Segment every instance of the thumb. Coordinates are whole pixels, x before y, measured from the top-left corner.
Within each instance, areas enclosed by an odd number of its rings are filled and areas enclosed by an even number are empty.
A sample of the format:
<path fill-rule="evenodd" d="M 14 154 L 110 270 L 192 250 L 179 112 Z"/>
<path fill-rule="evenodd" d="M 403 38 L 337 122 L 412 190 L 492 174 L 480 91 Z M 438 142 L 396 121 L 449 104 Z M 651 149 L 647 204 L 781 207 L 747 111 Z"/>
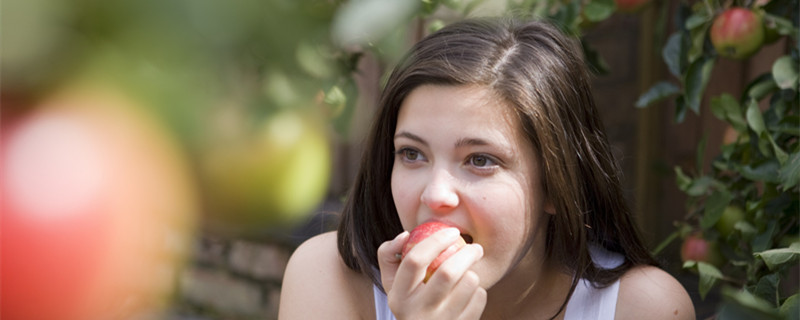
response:
<path fill-rule="evenodd" d="M 399 255 L 408 239 L 409 234 L 406 230 L 397 236 L 392 240 L 382 243 L 379 247 L 377 252 L 382 284 L 386 292 L 390 291 L 394 281 L 396 273 L 400 263 Z"/>

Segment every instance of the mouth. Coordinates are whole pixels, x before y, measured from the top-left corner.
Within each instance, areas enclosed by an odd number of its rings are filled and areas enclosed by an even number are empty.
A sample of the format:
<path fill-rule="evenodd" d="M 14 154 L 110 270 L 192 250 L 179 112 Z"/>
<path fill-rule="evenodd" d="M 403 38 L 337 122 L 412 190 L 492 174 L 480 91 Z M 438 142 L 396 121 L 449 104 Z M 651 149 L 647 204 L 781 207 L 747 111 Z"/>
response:
<path fill-rule="evenodd" d="M 473 243 L 473 239 L 471 235 L 467 234 L 461 234 L 461 236 L 463 239 L 467 244 L 471 244 Z"/>

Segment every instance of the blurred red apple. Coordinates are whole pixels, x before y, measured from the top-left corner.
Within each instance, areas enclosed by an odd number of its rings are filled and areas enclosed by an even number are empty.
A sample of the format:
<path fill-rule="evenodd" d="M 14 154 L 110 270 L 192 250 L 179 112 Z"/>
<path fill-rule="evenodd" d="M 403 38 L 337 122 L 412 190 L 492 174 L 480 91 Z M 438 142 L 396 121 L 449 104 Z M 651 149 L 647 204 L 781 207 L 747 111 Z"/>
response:
<path fill-rule="evenodd" d="M 726 10 L 716 17 L 711 27 L 710 34 L 711 42 L 718 53 L 722 56 L 737 59 L 743 59 L 750 56 L 759 50 L 764 40 L 765 32 L 761 16 L 748 9 L 739 7 L 735 7 Z"/>
<path fill-rule="evenodd" d="M 403 257 L 418 243 L 428 237 L 440 230 L 448 228 L 452 228 L 452 226 L 436 221 L 431 221 L 419 225 L 410 232 L 408 240 L 404 246 L 401 253 Z M 464 239 L 460 238 L 454 243 L 448 247 L 436 257 L 427 269 L 426 275 L 423 281 L 426 283 L 432 275 L 444 261 L 456 252 L 462 247 L 466 245 Z"/>
<path fill-rule="evenodd" d="M 188 254 L 197 206 L 195 196 L 182 153 L 166 131 L 130 99 L 104 91 L 75 90 L 51 96 L 36 106 L 30 114 L 3 120 L 0 147 L 0 191 L 2 195 L 2 225 L 0 234 L 2 249 L 1 300 L 0 319 L 64 320 L 133 318 L 157 316 L 166 304 L 184 259 Z"/>
<path fill-rule="evenodd" d="M 710 242 L 703 238 L 700 233 L 687 236 L 682 244 L 680 253 L 682 261 L 689 261 L 689 260 L 706 262 L 716 266 L 722 266 L 722 258 L 715 243 Z"/>

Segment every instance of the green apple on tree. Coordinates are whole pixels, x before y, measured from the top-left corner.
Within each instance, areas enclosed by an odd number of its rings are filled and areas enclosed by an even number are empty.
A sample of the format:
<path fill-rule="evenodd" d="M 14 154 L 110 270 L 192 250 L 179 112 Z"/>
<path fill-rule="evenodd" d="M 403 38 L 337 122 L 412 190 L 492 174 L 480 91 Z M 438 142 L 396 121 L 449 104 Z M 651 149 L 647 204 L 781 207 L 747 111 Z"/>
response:
<path fill-rule="evenodd" d="M 735 229 L 736 223 L 744 219 L 745 215 L 743 209 L 737 206 L 730 205 L 726 207 L 722 214 L 720 218 L 715 225 L 715 227 L 720 233 L 724 237 L 728 237 Z"/>

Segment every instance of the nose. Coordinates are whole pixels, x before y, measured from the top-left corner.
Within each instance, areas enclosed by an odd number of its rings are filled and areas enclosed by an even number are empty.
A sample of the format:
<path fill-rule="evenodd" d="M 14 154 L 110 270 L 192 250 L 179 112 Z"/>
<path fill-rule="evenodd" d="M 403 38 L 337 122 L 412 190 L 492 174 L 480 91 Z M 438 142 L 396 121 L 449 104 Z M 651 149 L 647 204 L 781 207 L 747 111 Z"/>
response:
<path fill-rule="evenodd" d="M 420 198 L 421 202 L 430 208 L 435 212 L 440 213 L 444 213 L 458 206 L 459 202 L 459 197 L 454 179 L 446 170 L 436 170 L 423 191 Z"/>

